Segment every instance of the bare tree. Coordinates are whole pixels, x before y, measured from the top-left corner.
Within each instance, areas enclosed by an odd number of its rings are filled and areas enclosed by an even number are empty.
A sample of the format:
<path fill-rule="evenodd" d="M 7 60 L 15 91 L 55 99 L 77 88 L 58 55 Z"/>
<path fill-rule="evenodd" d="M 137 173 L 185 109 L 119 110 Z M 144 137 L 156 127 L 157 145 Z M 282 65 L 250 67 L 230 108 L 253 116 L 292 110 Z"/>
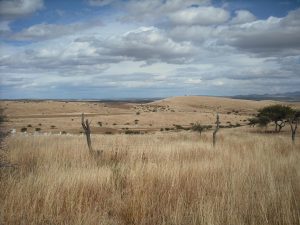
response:
<path fill-rule="evenodd" d="M 220 122 L 219 119 L 219 114 L 217 114 L 216 120 L 215 124 L 216 122 L 216 127 L 213 133 L 213 145 L 215 148 L 216 140 L 216 135 L 219 129 Z"/>
<path fill-rule="evenodd" d="M 98 159 L 100 156 L 102 152 L 103 151 L 98 150 L 94 150 L 92 147 L 91 138 L 91 131 L 90 126 L 91 122 L 89 122 L 87 118 L 85 121 L 84 117 L 84 113 L 82 113 L 82 115 L 81 124 L 85 134 L 90 155 L 94 157 L 96 159 Z"/>
<path fill-rule="evenodd" d="M 295 145 L 296 130 L 297 130 L 298 123 L 300 119 L 300 111 L 295 111 L 291 114 L 290 115 L 288 119 L 288 122 L 290 126 L 291 130 L 292 141 Z"/>

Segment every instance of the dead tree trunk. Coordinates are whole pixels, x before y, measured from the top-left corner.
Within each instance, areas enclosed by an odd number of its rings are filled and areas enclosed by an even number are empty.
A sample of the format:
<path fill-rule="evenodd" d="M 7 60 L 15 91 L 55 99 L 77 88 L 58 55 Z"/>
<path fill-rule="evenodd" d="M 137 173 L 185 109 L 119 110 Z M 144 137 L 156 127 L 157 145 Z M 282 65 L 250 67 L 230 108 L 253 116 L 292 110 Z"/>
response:
<path fill-rule="evenodd" d="M 293 144 L 295 144 L 295 140 L 296 132 L 298 124 L 298 123 L 297 119 L 293 120 L 289 120 L 289 122 L 291 130 L 291 135 Z"/>
<path fill-rule="evenodd" d="M 84 117 L 84 113 L 82 113 L 82 117 L 81 122 L 82 127 L 86 136 L 87 143 L 89 151 L 90 156 L 91 156 L 96 160 L 97 164 L 99 163 L 99 159 L 100 159 L 103 152 L 102 150 L 94 150 L 92 147 L 91 138 L 90 134 L 91 135 L 90 125 L 91 121 L 90 123 L 87 118 L 85 121 Z"/>
<path fill-rule="evenodd" d="M 94 152 L 92 147 L 91 140 L 90 134 L 91 136 L 90 123 L 92 123 L 87 120 L 89 119 L 84 120 L 84 113 L 82 113 L 82 117 L 81 124 L 85 134 L 86 138 L 89 151 L 90 155 L 93 155 L 93 151 Z"/>
<path fill-rule="evenodd" d="M 217 114 L 216 122 L 214 123 L 216 123 L 216 127 L 213 133 L 213 145 L 215 148 L 216 140 L 216 135 L 219 129 L 219 123 L 220 125 L 219 118 L 219 114 Z"/>

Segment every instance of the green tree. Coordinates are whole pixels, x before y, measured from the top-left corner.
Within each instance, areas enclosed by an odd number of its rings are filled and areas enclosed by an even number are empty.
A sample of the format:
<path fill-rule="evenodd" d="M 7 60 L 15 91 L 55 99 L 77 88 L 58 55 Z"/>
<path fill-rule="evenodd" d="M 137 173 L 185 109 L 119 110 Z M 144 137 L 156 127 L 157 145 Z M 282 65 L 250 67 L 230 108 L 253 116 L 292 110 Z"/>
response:
<path fill-rule="evenodd" d="M 258 124 L 262 125 L 266 125 L 270 122 L 274 122 L 275 124 L 275 132 L 280 132 L 281 130 L 285 125 L 287 121 L 288 117 L 288 116 L 292 114 L 294 110 L 289 106 L 279 105 L 271 105 L 273 106 L 268 106 L 261 109 L 260 109 L 258 114 L 257 117 Z"/>
<path fill-rule="evenodd" d="M 207 125 L 201 125 L 201 124 L 197 122 L 198 123 L 193 124 L 191 129 L 196 132 L 199 132 L 200 135 L 200 137 L 202 132 L 211 128 L 211 126 Z"/>

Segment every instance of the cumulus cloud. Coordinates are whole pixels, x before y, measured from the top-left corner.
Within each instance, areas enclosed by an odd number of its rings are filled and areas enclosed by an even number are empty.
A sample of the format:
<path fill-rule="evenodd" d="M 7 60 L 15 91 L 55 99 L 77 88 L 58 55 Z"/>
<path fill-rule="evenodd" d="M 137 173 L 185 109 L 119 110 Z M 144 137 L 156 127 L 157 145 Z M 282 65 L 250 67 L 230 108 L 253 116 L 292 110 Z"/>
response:
<path fill-rule="evenodd" d="M 235 11 L 235 18 L 234 16 L 230 22 L 232 23 L 230 24 L 241 24 L 255 21 L 256 19 L 256 17 L 250 12 L 246 10 L 237 10 L 239 11 Z"/>
<path fill-rule="evenodd" d="M 38 10 L 42 9 L 43 7 L 43 0 L 4 0 L 0 1 L 0 16 L 2 20 L 14 20 L 14 19 L 29 15 L 33 13 Z"/>
<path fill-rule="evenodd" d="M 133 20 L 142 21 L 140 20 L 149 21 L 159 21 L 175 11 L 187 8 L 193 6 L 205 5 L 209 4 L 210 0 L 167 0 L 163 1 L 159 0 L 129 0 L 123 7 L 128 11 L 127 15 L 123 18 L 126 20 Z"/>
<path fill-rule="evenodd" d="M 82 42 L 89 43 L 94 47 L 98 49 L 99 54 L 104 54 L 111 57 L 122 57 L 124 61 L 124 59 L 137 61 L 144 61 L 148 64 L 159 62 L 173 63 L 178 64 L 188 62 L 193 54 L 195 54 L 195 48 L 188 42 L 176 42 L 169 37 L 165 32 L 157 28 L 153 27 L 141 27 L 137 29 L 127 32 L 120 36 L 115 36 L 105 40 L 97 39 L 92 37 L 88 38 L 81 38 L 77 39 L 78 42 Z"/>
<path fill-rule="evenodd" d="M 190 57 L 194 53 L 193 47 L 190 43 L 186 42 L 180 42 L 182 43 L 175 42 L 170 38 L 161 30 L 154 27 L 142 27 L 140 29 L 128 32 L 121 37 L 118 42 L 111 46 L 110 52 L 114 55 L 121 55 L 129 57 L 135 60 L 143 60 L 151 63 L 152 62 L 162 61 L 170 63 L 182 63 L 188 61 Z"/>
<path fill-rule="evenodd" d="M 162 90 L 156 93 L 183 94 L 173 90 L 189 89 L 194 94 L 202 93 L 207 94 L 217 93 L 220 89 L 218 85 L 222 86 L 222 93 L 243 93 L 260 92 L 273 85 L 274 89 L 282 87 L 281 91 L 290 87 L 295 89 L 300 82 L 299 77 L 300 69 L 299 65 L 300 45 L 300 9 L 289 12 L 287 16 L 281 18 L 271 17 L 264 19 L 257 19 L 251 12 L 244 10 L 239 10 L 230 15 L 229 10 L 208 5 L 208 1 L 182 0 L 165 1 L 157 0 L 124 1 L 118 6 L 111 0 L 90 0 L 90 4 L 99 7 L 112 4 L 123 9 L 121 16 L 131 20 L 127 23 L 120 22 L 118 15 L 107 20 L 105 26 L 97 27 L 101 24 L 88 21 L 68 24 L 54 24 L 46 23 L 36 24 L 15 33 L 10 30 L 9 22 L 3 21 L 0 25 L 0 31 L 11 41 L 29 41 L 24 45 L 17 47 L 8 43 L 1 47 L 0 66 L 2 79 L 1 83 L 6 91 L 11 87 L 36 90 L 40 87 L 57 87 L 61 91 L 68 88 L 82 93 L 89 92 L 89 88 L 99 92 L 97 88 L 113 90 L 118 90 L 124 94 L 131 90 L 140 90 L 144 93 L 152 94 L 150 90 Z M 87 88 L 78 88 L 83 86 Z"/>
<path fill-rule="evenodd" d="M 19 32 L 14 33 L 9 36 L 10 39 L 21 41 L 31 41 L 36 40 L 34 41 L 45 40 L 60 37 L 65 35 L 69 35 L 78 33 L 96 26 L 102 26 L 101 22 L 88 21 L 90 22 L 79 23 L 65 24 L 61 25 L 57 24 L 49 24 L 45 23 L 39 24 L 34 25 L 22 30 Z"/>
<path fill-rule="evenodd" d="M 228 44 L 243 50 L 264 54 L 271 54 L 275 53 L 282 54 L 299 54 L 300 50 L 300 9 L 290 12 L 286 17 L 282 18 L 270 17 L 265 20 L 257 20 L 253 22 L 248 23 L 237 26 L 229 27 L 226 31 L 227 40 L 225 37 L 224 41 Z"/>
<path fill-rule="evenodd" d="M 211 6 L 209 7 L 191 7 L 186 9 L 180 10 L 171 14 L 170 15 L 169 17 L 172 22 L 179 25 L 210 25 L 221 24 L 225 22 L 229 19 L 230 15 L 229 12 L 221 8 L 216 8 Z"/>
<path fill-rule="evenodd" d="M 284 56 L 300 54 L 300 9 L 290 12 L 287 16 L 282 18 L 270 17 L 264 20 L 258 20 L 246 11 L 238 11 L 235 17 L 227 23 L 215 26 L 192 24 L 182 24 L 175 26 L 169 28 L 169 33 L 172 38 L 177 41 L 183 41 L 188 40 L 193 42 L 198 45 L 207 46 L 214 46 L 220 48 L 223 46 L 230 46 L 238 50 L 259 54 L 262 56 L 270 56 L 274 54 Z"/>

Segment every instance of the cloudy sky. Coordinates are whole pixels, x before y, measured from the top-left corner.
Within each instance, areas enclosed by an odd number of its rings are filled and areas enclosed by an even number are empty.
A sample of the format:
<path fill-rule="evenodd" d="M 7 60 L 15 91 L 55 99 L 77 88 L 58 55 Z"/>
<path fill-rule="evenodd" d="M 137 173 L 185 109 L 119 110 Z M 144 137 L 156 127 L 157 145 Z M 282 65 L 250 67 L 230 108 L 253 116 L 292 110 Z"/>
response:
<path fill-rule="evenodd" d="M 259 0 L 138 0 L 0 0 L 0 98 L 119 98 L 142 97 L 162 97 L 178 95 L 226 95 L 287 92 L 299 91 L 300 83 L 300 0 Z"/>

